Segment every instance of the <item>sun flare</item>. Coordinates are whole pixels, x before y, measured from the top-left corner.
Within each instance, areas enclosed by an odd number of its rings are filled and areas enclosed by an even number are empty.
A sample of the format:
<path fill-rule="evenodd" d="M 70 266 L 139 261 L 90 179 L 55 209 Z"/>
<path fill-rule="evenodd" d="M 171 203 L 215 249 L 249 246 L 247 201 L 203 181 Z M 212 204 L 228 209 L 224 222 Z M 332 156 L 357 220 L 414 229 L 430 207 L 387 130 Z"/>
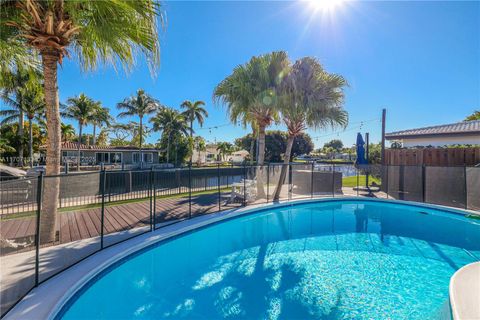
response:
<path fill-rule="evenodd" d="M 319 11 L 330 12 L 343 5 L 345 1 L 346 0 L 310 0 L 308 1 L 311 7 L 314 11 Z"/>

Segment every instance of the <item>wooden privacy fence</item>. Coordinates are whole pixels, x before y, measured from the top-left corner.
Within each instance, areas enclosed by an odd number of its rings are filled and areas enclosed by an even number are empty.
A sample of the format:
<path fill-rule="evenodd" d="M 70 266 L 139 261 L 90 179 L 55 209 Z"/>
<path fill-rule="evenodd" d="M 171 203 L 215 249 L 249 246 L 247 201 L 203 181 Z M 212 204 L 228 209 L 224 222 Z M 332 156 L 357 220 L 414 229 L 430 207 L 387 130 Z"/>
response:
<path fill-rule="evenodd" d="M 441 166 L 457 166 L 461 165 L 474 166 L 480 163 L 480 150 L 479 146 L 474 148 L 435 148 L 413 149 L 385 149 L 385 165 L 418 165 Z"/>

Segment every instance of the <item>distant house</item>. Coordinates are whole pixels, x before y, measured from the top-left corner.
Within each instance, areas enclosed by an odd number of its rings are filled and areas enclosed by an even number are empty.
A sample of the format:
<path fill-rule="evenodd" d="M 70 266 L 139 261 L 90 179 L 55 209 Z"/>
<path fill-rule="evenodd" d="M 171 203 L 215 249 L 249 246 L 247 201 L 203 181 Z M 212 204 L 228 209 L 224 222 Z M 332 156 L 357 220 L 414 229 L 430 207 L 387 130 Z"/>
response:
<path fill-rule="evenodd" d="M 227 157 L 227 161 L 235 163 L 243 163 L 248 156 L 249 156 L 249 152 L 245 150 L 241 150 L 233 152 L 230 156 L 229 154 Z"/>
<path fill-rule="evenodd" d="M 101 146 L 80 144 L 80 163 L 83 165 L 97 165 L 101 163 L 108 164 L 119 164 L 134 165 L 140 163 L 140 155 L 138 147 L 128 146 Z M 70 163 L 76 163 L 77 159 L 77 152 L 78 144 L 75 142 L 63 142 L 61 148 L 61 161 L 62 165 L 66 160 Z M 152 148 L 142 148 L 143 162 L 147 164 L 159 164 L 159 150 Z M 43 146 L 39 149 L 42 151 L 46 150 L 46 146 Z"/>
<path fill-rule="evenodd" d="M 213 163 L 219 161 L 220 155 L 219 151 L 217 150 L 217 146 L 213 144 L 207 146 L 205 151 L 201 151 L 193 150 L 192 163 L 204 164 Z M 227 155 L 223 158 L 227 161 L 235 163 L 242 163 L 249 154 L 249 152 L 245 150 L 234 151 L 231 155 Z"/>
<path fill-rule="evenodd" d="M 450 124 L 433 126 L 406 130 L 388 133 L 385 136 L 386 140 L 397 141 L 401 142 L 403 147 L 427 146 L 438 147 L 453 145 L 463 145 L 465 144 L 476 145 L 480 144 L 480 120 L 474 120 Z"/>
<path fill-rule="evenodd" d="M 201 151 L 193 150 L 192 159 L 192 163 L 203 164 L 208 163 L 212 163 L 217 161 L 219 156 L 219 153 L 217 149 L 216 145 L 208 145 L 205 151 Z"/>

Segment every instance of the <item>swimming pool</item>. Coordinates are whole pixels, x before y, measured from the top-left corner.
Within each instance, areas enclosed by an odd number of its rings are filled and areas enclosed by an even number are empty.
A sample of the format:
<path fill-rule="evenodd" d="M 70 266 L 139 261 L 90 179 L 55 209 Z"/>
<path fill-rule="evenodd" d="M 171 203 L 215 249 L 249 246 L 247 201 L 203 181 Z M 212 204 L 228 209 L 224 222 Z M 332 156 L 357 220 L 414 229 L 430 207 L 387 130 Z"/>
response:
<path fill-rule="evenodd" d="M 431 319 L 444 317 L 447 304 L 449 279 L 457 269 L 480 258 L 480 221 L 445 211 L 396 203 L 355 200 L 337 200 L 298 204 L 292 206 L 274 207 L 233 218 L 159 243 L 120 261 L 103 272 L 85 286 L 68 302 L 57 316 L 58 319 L 146 319 L 159 318 L 212 319 L 226 318 L 263 319 L 321 318 L 326 319 Z"/>

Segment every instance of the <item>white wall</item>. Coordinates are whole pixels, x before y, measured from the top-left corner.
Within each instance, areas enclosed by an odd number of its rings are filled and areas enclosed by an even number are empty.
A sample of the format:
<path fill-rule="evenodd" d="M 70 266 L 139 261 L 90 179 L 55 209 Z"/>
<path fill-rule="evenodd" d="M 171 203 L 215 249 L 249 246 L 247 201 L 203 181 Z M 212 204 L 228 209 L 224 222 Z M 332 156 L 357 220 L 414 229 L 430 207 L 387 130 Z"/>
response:
<path fill-rule="evenodd" d="M 436 137 L 414 138 L 402 139 L 403 147 L 427 146 L 440 147 L 447 145 L 466 144 L 480 144 L 480 134 L 471 135 L 467 136 L 442 136 Z"/>

